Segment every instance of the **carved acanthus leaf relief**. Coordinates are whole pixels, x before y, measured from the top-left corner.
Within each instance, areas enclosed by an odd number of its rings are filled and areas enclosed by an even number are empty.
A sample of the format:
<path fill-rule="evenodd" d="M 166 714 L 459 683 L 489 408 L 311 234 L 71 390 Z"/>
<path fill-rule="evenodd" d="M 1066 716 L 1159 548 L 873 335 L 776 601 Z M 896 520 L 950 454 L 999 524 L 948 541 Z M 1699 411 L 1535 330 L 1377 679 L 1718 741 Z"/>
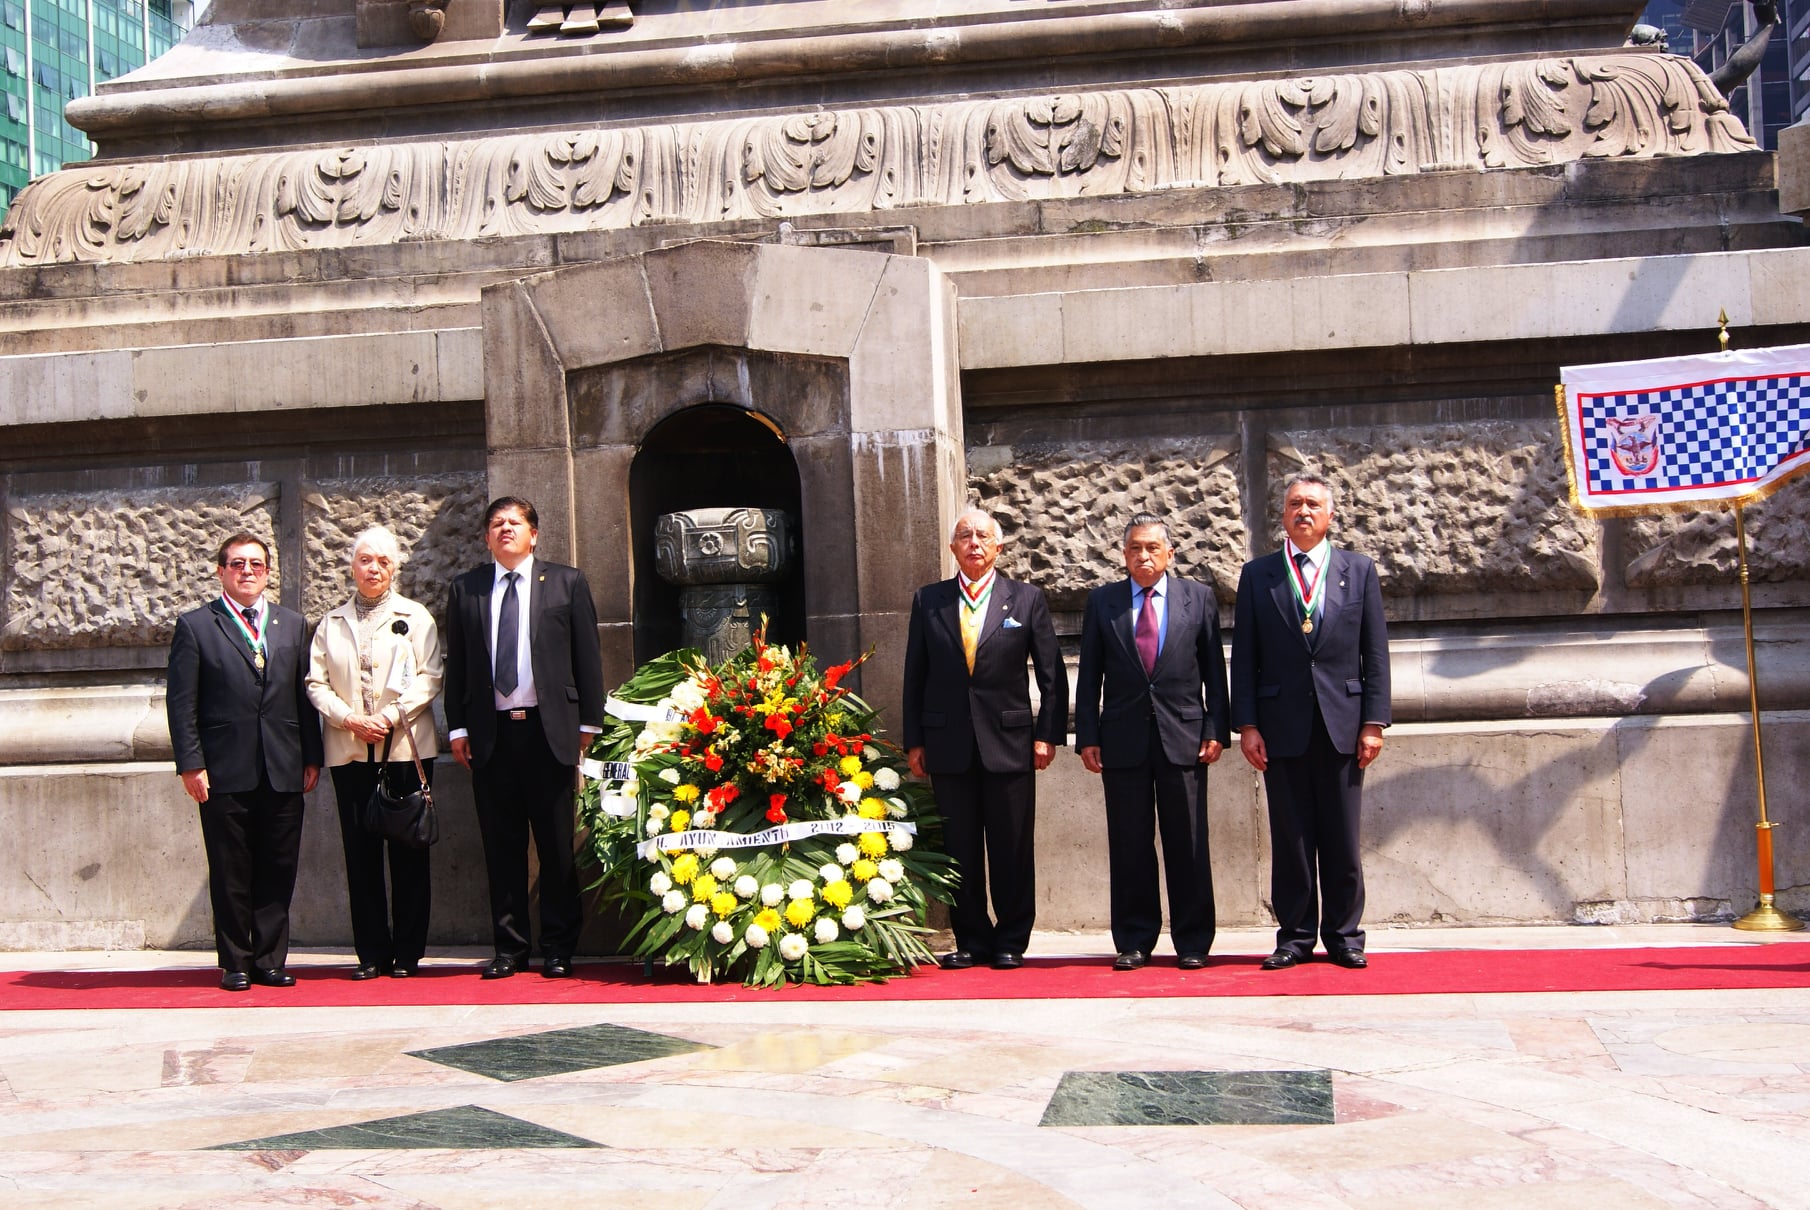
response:
<path fill-rule="evenodd" d="M 449 239 L 999 201 L 1135 193 L 1167 187 L 1258 184 L 1549 164 L 1591 157 L 1726 154 L 1755 146 L 1718 93 L 1689 59 L 1634 50 L 1537 61 L 831 111 L 774 117 L 260 154 L 62 171 L 36 180 L 19 195 L 0 230 L 0 264 L 157 259 L 175 253 L 237 253 L 429 239 Z"/>

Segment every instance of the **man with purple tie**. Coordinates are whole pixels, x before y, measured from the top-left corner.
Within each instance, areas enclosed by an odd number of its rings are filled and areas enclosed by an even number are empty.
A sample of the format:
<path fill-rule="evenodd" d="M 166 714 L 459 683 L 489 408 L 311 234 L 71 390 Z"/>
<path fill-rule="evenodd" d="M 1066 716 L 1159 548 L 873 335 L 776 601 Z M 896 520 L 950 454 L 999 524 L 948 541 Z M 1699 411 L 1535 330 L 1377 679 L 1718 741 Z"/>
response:
<path fill-rule="evenodd" d="M 1102 776 L 1106 810 L 1115 970 L 1130 971 L 1146 966 L 1162 925 L 1155 841 L 1160 830 L 1170 910 L 1170 934 L 1183 970 L 1202 969 L 1214 937 L 1216 922 L 1206 816 L 1207 770 L 1229 742 L 1226 672 L 1215 596 L 1209 586 L 1168 573 L 1174 553 L 1166 523 L 1156 515 L 1138 514 L 1125 529 L 1123 552 L 1128 578 L 1096 589 L 1088 597 L 1083 622 L 1075 714 L 1077 751 L 1086 769 Z"/>

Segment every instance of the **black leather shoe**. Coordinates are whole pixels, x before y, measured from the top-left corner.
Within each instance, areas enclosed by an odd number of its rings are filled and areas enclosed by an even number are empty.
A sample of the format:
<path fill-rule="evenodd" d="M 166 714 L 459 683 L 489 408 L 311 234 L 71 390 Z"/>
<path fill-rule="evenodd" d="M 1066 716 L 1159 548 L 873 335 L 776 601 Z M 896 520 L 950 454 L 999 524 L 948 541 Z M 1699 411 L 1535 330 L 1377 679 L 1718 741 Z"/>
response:
<path fill-rule="evenodd" d="M 1118 953 L 1112 967 L 1116 971 L 1131 971 L 1139 969 L 1147 965 L 1148 961 L 1148 954 L 1143 951 L 1134 949 Z"/>
<path fill-rule="evenodd" d="M 411 963 L 397 963 L 389 972 L 390 977 L 399 979 L 414 977 L 419 973 L 417 964 Z"/>
<path fill-rule="evenodd" d="M 384 973 L 384 969 L 380 964 L 372 963 L 363 963 L 356 966 L 350 977 L 354 981 L 364 981 L 379 977 Z"/>
<path fill-rule="evenodd" d="M 1329 955 L 1330 960 L 1337 965 L 1349 969 L 1366 969 L 1368 964 L 1364 951 L 1354 948 L 1345 948 L 1332 951 Z"/>
<path fill-rule="evenodd" d="M 1282 970 L 1292 968 L 1300 964 L 1300 958 L 1291 951 L 1279 949 L 1263 960 L 1260 968 L 1265 971 Z"/>
<path fill-rule="evenodd" d="M 1178 964 L 1180 969 L 1190 971 L 1203 969 L 1206 965 L 1206 954 L 1197 952 L 1189 952 L 1180 954 Z"/>
<path fill-rule="evenodd" d="M 1012 952 L 1001 952 L 994 957 L 990 965 L 994 970 L 1013 970 L 1022 968 L 1024 961 L 1022 955 Z"/>
<path fill-rule="evenodd" d="M 250 976 L 252 982 L 268 987 L 283 988 L 295 986 L 296 980 L 294 976 L 281 969 L 254 969 Z"/>
<path fill-rule="evenodd" d="M 549 958 L 544 961 L 541 970 L 542 977 L 550 979 L 562 979 L 571 977 L 573 971 L 572 960 L 568 958 Z"/>
<path fill-rule="evenodd" d="M 510 978 L 519 970 L 517 960 L 511 957 L 498 955 L 483 969 L 481 977 L 486 980 Z"/>
<path fill-rule="evenodd" d="M 223 970 L 221 976 L 219 985 L 222 990 L 235 993 L 248 991 L 251 985 L 250 977 L 247 973 L 240 971 Z"/>
<path fill-rule="evenodd" d="M 965 970 L 974 967 L 976 963 L 974 956 L 971 952 L 964 950 L 956 950 L 941 956 L 937 959 L 938 966 L 945 970 Z"/>

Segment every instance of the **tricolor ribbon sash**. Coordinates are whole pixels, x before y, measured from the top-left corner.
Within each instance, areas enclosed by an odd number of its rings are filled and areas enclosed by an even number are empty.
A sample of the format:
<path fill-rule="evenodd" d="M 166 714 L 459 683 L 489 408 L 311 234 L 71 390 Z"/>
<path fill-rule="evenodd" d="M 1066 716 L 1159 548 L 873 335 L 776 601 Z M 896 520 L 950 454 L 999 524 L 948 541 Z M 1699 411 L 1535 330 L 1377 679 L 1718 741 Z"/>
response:
<path fill-rule="evenodd" d="M 1319 567 L 1310 559 L 1307 566 L 1314 571 L 1310 582 L 1293 556 L 1298 549 L 1291 541 L 1286 544 L 1289 554 L 1286 562 L 1290 572 L 1289 580 L 1293 595 L 1301 609 L 1303 618 L 1312 618 L 1324 594 L 1324 577 Z"/>
<path fill-rule="evenodd" d="M 784 844 L 816 835 L 854 835 L 876 831 L 916 833 L 916 824 L 904 821 L 872 820 L 852 816 L 831 820 L 801 821 L 791 822 L 751 833 L 726 832 L 714 830 L 695 830 L 661 835 L 637 844 L 637 854 L 643 858 L 650 858 L 660 851 L 760 847 Z"/>
<path fill-rule="evenodd" d="M 1592 516 L 1675 511 L 1761 498 L 1810 466 L 1810 344 L 1696 356 L 1562 368 L 1557 400 L 1565 431 L 1565 451 L 1573 504 Z"/>

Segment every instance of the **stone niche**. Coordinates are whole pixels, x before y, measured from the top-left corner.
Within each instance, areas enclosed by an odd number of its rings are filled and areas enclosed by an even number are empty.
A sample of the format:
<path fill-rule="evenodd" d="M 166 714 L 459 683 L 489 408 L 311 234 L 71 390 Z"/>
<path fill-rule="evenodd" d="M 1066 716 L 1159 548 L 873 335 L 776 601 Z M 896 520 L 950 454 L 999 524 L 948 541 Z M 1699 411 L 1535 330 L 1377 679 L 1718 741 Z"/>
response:
<path fill-rule="evenodd" d="M 930 261 L 880 252 L 702 241 L 495 284 L 483 296 L 490 490 L 529 497 L 541 513 L 541 550 L 584 569 L 597 599 L 607 683 L 619 683 L 639 660 L 676 641 L 676 595 L 653 574 L 654 520 L 674 508 L 743 504 L 796 510 L 803 574 L 781 629 L 836 662 L 876 648 L 859 690 L 877 706 L 895 703 L 911 595 L 922 584 L 943 577 L 945 537 L 964 499 L 964 466 L 952 289 Z"/>

